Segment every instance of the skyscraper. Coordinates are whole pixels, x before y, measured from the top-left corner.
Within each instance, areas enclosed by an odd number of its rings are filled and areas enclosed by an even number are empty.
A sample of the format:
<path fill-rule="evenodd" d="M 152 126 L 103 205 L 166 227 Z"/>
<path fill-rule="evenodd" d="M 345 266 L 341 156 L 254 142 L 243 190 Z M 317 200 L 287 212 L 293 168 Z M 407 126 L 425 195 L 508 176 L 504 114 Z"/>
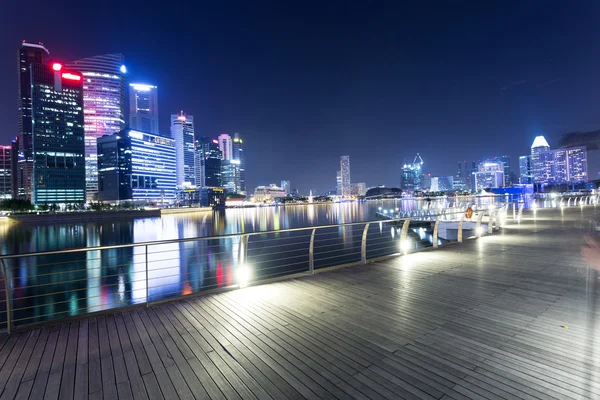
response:
<path fill-rule="evenodd" d="M 340 167 L 342 183 L 342 196 L 351 196 L 351 188 L 350 165 L 350 159 L 348 155 L 340 156 Z"/>
<path fill-rule="evenodd" d="M 239 186 L 241 194 L 246 194 L 245 173 L 245 158 L 243 150 L 243 141 L 237 132 L 235 132 L 233 140 L 233 159 L 239 161 Z"/>
<path fill-rule="evenodd" d="M 573 184 L 587 182 L 587 155 L 585 146 L 574 147 L 543 151 L 539 153 L 539 162 L 541 165 L 541 173 L 536 183 L 543 185 L 554 184 Z"/>
<path fill-rule="evenodd" d="M 546 151 L 550 150 L 550 146 L 546 140 L 543 136 L 537 136 L 534 141 L 531 147 L 531 165 L 533 182 L 536 183 L 543 181 L 544 171 L 544 166 L 539 157 L 540 153 Z"/>
<path fill-rule="evenodd" d="M 522 184 L 531 184 L 532 182 L 531 159 L 531 155 L 524 156 L 519 156 L 519 174 L 520 172 L 519 181 Z"/>
<path fill-rule="evenodd" d="M 179 115 L 171 115 L 171 136 L 175 142 L 177 166 L 176 172 L 177 176 L 177 187 L 182 188 L 185 186 L 196 186 L 195 149 L 195 145 L 193 116 L 185 115 L 182 110 Z"/>
<path fill-rule="evenodd" d="M 130 114 L 129 117 L 130 121 L 129 128 L 132 129 L 157 135 L 159 134 L 158 115 L 158 108 L 157 87 L 152 85 L 135 83 L 131 83 L 129 91 Z"/>
<path fill-rule="evenodd" d="M 290 181 L 288 180 L 282 180 L 281 183 L 281 188 L 289 195 L 291 192 L 290 185 Z"/>
<path fill-rule="evenodd" d="M 401 190 L 408 192 L 412 192 L 423 188 L 422 181 L 422 169 L 423 161 L 418 152 L 412 164 L 404 164 L 402 169 Z"/>
<path fill-rule="evenodd" d="M 18 183 L 17 179 L 18 165 L 19 142 L 18 137 L 17 137 L 12 140 L 11 145 L 11 177 L 12 199 L 18 199 Z"/>
<path fill-rule="evenodd" d="M 336 176 L 336 194 L 339 196 L 341 196 L 343 192 L 342 187 L 342 176 L 341 171 L 337 171 Z"/>
<path fill-rule="evenodd" d="M 97 154 L 97 138 L 117 132 L 123 129 L 125 124 L 124 118 L 125 112 L 125 76 L 124 58 L 122 54 L 106 54 L 73 61 L 66 64 L 67 68 L 80 72 L 83 76 L 84 121 L 85 139 L 86 196 L 89 202 L 97 197 L 98 185 Z"/>
<path fill-rule="evenodd" d="M 33 188 L 33 112 L 32 99 L 33 81 L 32 70 L 38 70 L 41 68 L 46 68 L 49 64 L 49 51 L 44 47 L 42 43 L 31 43 L 24 40 L 18 52 L 18 91 L 19 95 L 18 100 L 18 143 L 19 147 L 18 164 L 16 172 L 17 184 L 16 192 L 19 199 L 31 199 Z"/>
<path fill-rule="evenodd" d="M 220 149 L 218 140 L 204 136 L 196 141 L 196 150 L 201 161 L 201 167 L 198 171 L 202 181 L 196 185 L 198 186 L 205 187 L 221 187 L 222 183 L 221 176 L 222 153 Z"/>
<path fill-rule="evenodd" d="M 218 142 L 220 150 L 222 153 L 222 159 L 225 160 L 231 160 L 233 157 L 233 144 L 232 139 L 230 135 L 226 133 L 222 133 L 222 134 L 218 136 Z"/>
<path fill-rule="evenodd" d="M 0 145 L 0 200 L 8 198 L 12 198 L 12 180 L 12 146 L 8 145 Z"/>

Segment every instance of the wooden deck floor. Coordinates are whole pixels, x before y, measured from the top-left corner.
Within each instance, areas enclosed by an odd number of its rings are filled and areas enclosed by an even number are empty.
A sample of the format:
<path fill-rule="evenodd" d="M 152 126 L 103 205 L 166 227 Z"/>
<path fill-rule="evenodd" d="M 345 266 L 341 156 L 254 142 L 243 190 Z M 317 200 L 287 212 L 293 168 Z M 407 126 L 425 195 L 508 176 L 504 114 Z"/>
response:
<path fill-rule="evenodd" d="M 198 297 L 138 310 L 55 325 L 0 337 L 0 384 L 2 399 L 82 398 L 105 399 L 211 398 L 228 399 L 298 399 L 302 398 L 413 399 L 551 399 L 600 398 L 600 340 L 595 339 L 600 331 L 600 312 L 591 305 L 586 270 L 579 257 L 579 247 L 588 219 L 597 217 L 593 207 L 585 210 L 540 211 L 537 218 L 476 241 L 335 271 L 203 297 Z"/>

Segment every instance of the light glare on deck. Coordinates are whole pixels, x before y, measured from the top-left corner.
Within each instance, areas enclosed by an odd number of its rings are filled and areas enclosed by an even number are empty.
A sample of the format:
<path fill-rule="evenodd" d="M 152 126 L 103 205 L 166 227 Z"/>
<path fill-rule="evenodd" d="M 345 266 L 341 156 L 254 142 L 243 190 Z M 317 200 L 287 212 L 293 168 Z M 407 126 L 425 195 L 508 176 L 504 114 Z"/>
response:
<path fill-rule="evenodd" d="M 240 289 L 241 288 L 247 287 L 251 277 L 251 271 L 249 266 L 245 265 L 240 265 L 237 269 L 237 281 Z"/>

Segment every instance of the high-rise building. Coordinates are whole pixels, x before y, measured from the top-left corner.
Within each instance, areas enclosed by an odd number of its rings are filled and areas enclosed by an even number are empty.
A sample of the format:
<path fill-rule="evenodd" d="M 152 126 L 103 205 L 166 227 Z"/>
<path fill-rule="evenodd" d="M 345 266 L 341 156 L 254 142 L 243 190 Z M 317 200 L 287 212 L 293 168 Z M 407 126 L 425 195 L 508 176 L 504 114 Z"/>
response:
<path fill-rule="evenodd" d="M 236 179 L 239 179 L 239 193 L 246 194 L 245 173 L 245 158 L 243 150 L 243 141 L 240 137 L 238 132 L 234 133 L 233 144 L 232 148 L 233 150 L 233 159 L 239 161 L 239 177 Z"/>
<path fill-rule="evenodd" d="M 454 189 L 454 176 L 440 176 L 438 177 L 431 177 L 430 191 L 435 192 L 445 192 L 450 191 Z"/>
<path fill-rule="evenodd" d="M 423 173 L 422 171 L 423 161 L 418 152 L 412 164 L 404 164 L 402 170 L 401 189 L 406 192 L 411 192 L 423 189 L 422 181 Z"/>
<path fill-rule="evenodd" d="M 174 201 L 176 197 L 176 153 L 174 140 L 166 137 L 129 129 L 125 129 L 120 132 L 98 138 L 99 201 L 124 201 L 164 203 Z"/>
<path fill-rule="evenodd" d="M 222 153 L 222 159 L 225 160 L 229 160 L 233 159 L 233 143 L 232 139 L 230 135 L 226 133 L 222 133 L 222 134 L 218 136 L 218 141 L 220 150 Z"/>
<path fill-rule="evenodd" d="M 281 183 L 281 188 L 289 195 L 291 192 L 290 186 L 291 188 L 290 181 L 288 180 L 282 180 Z"/>
<path fill-rule="evenodd" d="M 33 123 L 34 119 L 33 114 L 32 94 L 33 88 L 33 70 L 38 71 L 42 68 L 47 68 L 49 64 L 49 52 L 42 43 L 31 43 L 24 40 L 17 54 L 18 68 L 18 143 L 19 147 L 18 164 L 15 174 L 17 179 L 17 185 L 16 192 L 19 199 L 31 199 L 33 190 Z"/>
<path fill-rule="evenodd" d="M 67 68 L 77 71 L 83 75 L 84 126 L 85 134 L 86 195 L 88 201 L 96 199 L 98 188 L 97 152 L 97 138 L 117 132 L 123 129 L 125 124 L 124 118 L 125 112 L 125 73 L 124 58 L 122 54 L 106 54 L 73 61 L 66 64 Z"/>
<path fill-rule="evenodd" d="M 474 173 L 475 191 L 477 192 L 484 189 L 493 188 L 498 188 L 504 186 L 504 177 L 503 166 L 501 169 L 493 170 L 479 171 Z"/>
<path fill-rule="evenodd" d="M 340 156 L 340 167 L 342 183 L 342 196 L 351 196 L 351 190 L 350 163 L 350 159 L 348 155 Z"/>
<path fill-rule="evenodd" d="M 196 157 L 193 116 L 185 115 L 182 110 L 179 115 L 171 115 L 171 137 L 175 140 L 176 156 L 177 186 L 181 189 L 185 187 L 196 186 L 196 166 L 195 168 Z"/>
<path fill-rule="evenodd" d="M 519 174 L 520 172 L 519 181 L 520 184 L 531 184 L 532 182 L 531 158 L 531 155 L 524 156 L 519 156 Z"/>
<path fill-rule="evenodd" d="M 158 104 L 157 87 L 152 85 L 135 83 L 129 84 L 129 128 L 135 130 L 159 135 Z"/>
<path fill-rule="evenodd" d="M 14 199 L 18 199 L 18 182 L 17 178 L 19 154 L 19 141 L 17 136 L 11 141 L 11 184 L 12 190 L 11 197 Z"/>
<path fill-rule="evenodd" d="M 13 190 L 12 187 L 13 182 L 12 173 L 12 152 L 13 150 L 11 145 L 0 145 L 0 200 L 10 198 L 12 198 L 12 194 Z"/>
<path fill-rule="evenodd" d="M 539 153 L 550 150 L 550 146 L 546 140 L 543 136 L 537 136 L 534 141 L 531 147 L 531 158 L 530 162 L 531 164 L 533 183 L 538 183 L 544 180 L 543 178 L 544 172 L 543 173 L 544 168 L 543 164 L 540 160 Z"/>
<path fill-rule="evenodd" d="M 203 187 L 222 187 L 222 182 L 221 175 L 222 153 L 220 149 L 218 140 L 204 136 L 196 141 L 196 150 L 201 163 L 201 167 L 198 171 L 200 176 L 201 181 L 196 185 Z"/>
<path fill-rule="evenodd" d="M 24 42 L 19 51 L 19 158 L 17 162 L 18 198 L 31 200 L 33 204 L 85 202 L 84 116 L 83 111 L 83 78 L 81 74 L 67 69 L 60 62 L 49 62 L 49 52 L 42 45 Z"/>
<path fill-rule="evenodd" d="M 366 193 L 366 183 L 362 182 L 363 183 L 357 183 L 351 184 L 351 192 L 352 196 L 364 196 Z"/>
<path fill-rule="evenodd" d="M 485 160 L 481 162 L 479 162 L 477 172 L 485 172 L 500 171 L 504 172 L 504 162 L 500 161 L 494 159 L 492 160 Z"/>
<path fill-rule="evenodd" d="M 587 182 L 588 178 L 587 173 L 587 155 L 585 146 L 577 146 L 579 147 L 564 148 L 539 152 L 540 175 L 536 183 L 543 185 L 554 184 L 574 184 Z"/>
<path fill-rule="evenodd" d="M 338 196 L 342 196 L 343 191 L 342 188 L 342 175 L 341 171 L 337 171 L 336 176 L 336 193 Z"/>

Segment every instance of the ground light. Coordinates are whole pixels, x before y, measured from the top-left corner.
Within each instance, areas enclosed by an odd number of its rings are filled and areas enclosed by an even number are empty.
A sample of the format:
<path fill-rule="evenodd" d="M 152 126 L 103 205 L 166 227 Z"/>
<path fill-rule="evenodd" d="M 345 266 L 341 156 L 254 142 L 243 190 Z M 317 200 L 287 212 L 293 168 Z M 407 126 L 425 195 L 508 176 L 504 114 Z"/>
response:
<path fill-rule="evenodd" d="M 404 254 L 407 254 L 410 247 L 410 241 L 407 239 L 405 239 L 401 241 L 401 249 Z"/>
<path fill-rule="evenodd" d="M 237 267 L 237 281 L 240 289 L 241 288 L 247 287 L 251 277 L 251 270 L 249 266 L 247 265 L 241 265 Z"/>
<path fill-rule="evenodd" d="M 484 231 L 482 226 L 478 226 L 476 231 L 477 235 L 481 236 L 482 235 Z"/>

